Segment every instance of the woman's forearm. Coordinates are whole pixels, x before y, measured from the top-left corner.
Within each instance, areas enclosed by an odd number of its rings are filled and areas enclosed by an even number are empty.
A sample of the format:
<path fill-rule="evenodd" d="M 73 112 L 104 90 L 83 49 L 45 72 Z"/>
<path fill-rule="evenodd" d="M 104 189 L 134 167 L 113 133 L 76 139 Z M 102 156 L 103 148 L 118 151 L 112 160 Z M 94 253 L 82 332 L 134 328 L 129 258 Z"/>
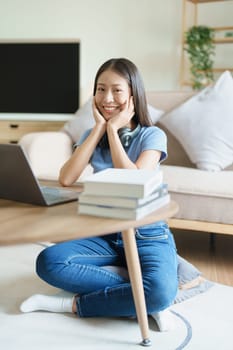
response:
<path fill-rule="evenodd" d="M 64 164 L 60 171 L 59 177 L 59 181 L 62 186 L 69 186 L 73 184 L 79 177 L 85 168 L 88 164 L 93 153 L 96 147 L 104 132 L 104 128 L 98 125 L 96 125 L 92 130 L 90 134 L 85 141 L 81 145 L 77 147 L 70 159 Z"/>
<path fill-rule="evenodd" d="M 109 143 L 112 160 L 114 167 L 117 168 L 136 169 L 137 167 L 135 163 L 130 160 L 126 152 L 125 151 L 118 134 L 118 131 L 113 128 L 109 126 L 107 128 L 107 132 Z"/>

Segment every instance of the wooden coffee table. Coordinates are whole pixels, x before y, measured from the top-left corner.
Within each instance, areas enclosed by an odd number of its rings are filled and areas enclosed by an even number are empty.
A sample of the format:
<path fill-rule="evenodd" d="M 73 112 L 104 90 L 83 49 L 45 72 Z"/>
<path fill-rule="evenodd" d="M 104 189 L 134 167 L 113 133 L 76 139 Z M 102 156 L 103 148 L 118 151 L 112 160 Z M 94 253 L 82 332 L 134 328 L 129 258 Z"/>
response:
<path fill-rule="evenodd" d="M 172 217 L 178 210 L 178 205 L 173 201 L 162 208 L 139 220 L 131 220 L 113 219 L 82 215 L 78 215 L 78 206 L 77 201 L 51 207 L 42 207 L 0 199 L 0 245 L 8 245 L 37 242 L 42 241 L 58 242 L 67 240 L 108 234 L 121 231 L 124 243 L 127 265 L 134 298 L 135 306 L 142 337 L 142 345 L 146 346 L 150 345 L 148 321 L 140 265 L 134 232 L 134 228 Z"/>

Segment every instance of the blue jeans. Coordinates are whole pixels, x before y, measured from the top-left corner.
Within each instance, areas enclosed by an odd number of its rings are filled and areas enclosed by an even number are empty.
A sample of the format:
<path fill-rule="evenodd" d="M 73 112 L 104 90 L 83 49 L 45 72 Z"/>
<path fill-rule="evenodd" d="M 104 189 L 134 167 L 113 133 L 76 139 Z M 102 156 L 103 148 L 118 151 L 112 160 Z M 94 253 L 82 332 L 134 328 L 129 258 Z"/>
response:
<path fill-rule="evenodd" d="M 126 263 L 123 243 L 121 233 L 115 233 L 106 236 L 74 240 L 57 244 L 47 248 L 40 253 L 37 259 L 36 268 L 38 275 L 45 281 L 53 286 L 80 295 L 77 299 L 77 314 L 82 317 L 108 317 L 135 316 L 136 314 L 131 287 L 129 280 L 114 272 L 106 270 L 103 266 L 110 265 L 121 266 L 126 267 Z M 176 295 L 178 286 L 177 273 L 177 254 L 173 236 L 166 223 L 161 221 L 156 223 L 137 228 L 136 231 L 136 238 L 143 278 L 143 282 L 148 315 L 149 314 L 160 311 L 172 304 Z"/>

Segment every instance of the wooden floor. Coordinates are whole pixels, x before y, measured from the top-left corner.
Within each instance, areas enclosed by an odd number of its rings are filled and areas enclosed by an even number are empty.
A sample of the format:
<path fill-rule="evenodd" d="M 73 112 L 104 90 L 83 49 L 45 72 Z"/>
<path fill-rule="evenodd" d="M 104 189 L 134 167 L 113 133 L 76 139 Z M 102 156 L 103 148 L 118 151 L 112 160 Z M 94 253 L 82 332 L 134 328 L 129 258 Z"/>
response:
<path fill-rule="evenodd" d="M 226 285 L 233 286 L 233 236 L 215 234 L 215 247 L 214 249 L 210 247 L 210 235 L 207 233 L 195 231 L 183 231 L 173 230 L 178 252 L 182 256 L 192 263 L 202 272 L 204 277 L 212 281 Z"/>

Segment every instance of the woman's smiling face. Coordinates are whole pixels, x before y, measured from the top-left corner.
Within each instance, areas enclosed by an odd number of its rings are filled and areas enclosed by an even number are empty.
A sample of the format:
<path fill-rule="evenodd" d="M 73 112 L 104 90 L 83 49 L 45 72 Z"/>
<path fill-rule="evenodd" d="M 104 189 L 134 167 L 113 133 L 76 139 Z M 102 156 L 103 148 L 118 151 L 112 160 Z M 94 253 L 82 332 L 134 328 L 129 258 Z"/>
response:
<path fill-rule="evenodd" d="M 129 99 L 131 95 L 131 90 L 126 79 L 112 70 L 105 70 L 99 77 L 97 81 L 97 85 L 95 97 L 96 106 L 105 119 L 108 120 L 119 113 L 122 109 L 124 104 L 129 102 Z"/>

